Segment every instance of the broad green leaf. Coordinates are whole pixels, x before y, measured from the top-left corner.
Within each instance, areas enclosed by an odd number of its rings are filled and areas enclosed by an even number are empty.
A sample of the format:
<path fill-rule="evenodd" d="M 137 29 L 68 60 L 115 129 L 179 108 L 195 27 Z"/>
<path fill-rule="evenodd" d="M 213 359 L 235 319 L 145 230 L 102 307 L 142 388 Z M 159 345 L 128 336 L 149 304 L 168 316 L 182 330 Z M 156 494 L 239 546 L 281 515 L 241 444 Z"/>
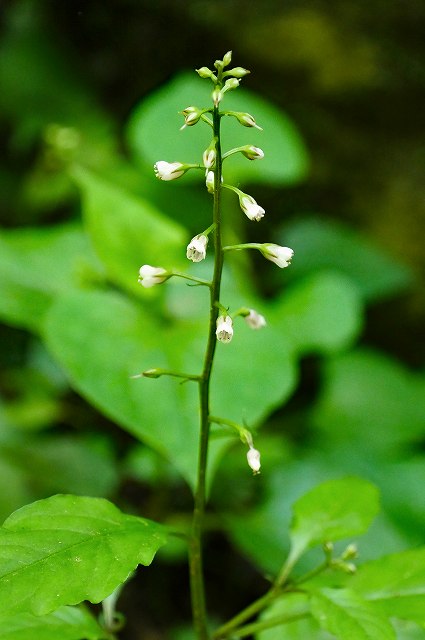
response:
<path fill-rule="evenodd" d="M 192 485 L 195 479 L 198 444 L 198 400 L 196 383 L 179 384 L 177 380 L 164 376 L 158 379 L 130 379 L 134 375 L 153 366 L 196 374 L 201 370 L 205 350 L 207 321 L 165 322 L 117 293 L 95 292 L 78 292 L 57 300 L 48 315 L 45 335 L 48 348 L 64 367 L 76 389 L 119 424 L 169 459 Z M 264 331 L 262 336 L 241 325 L 240 334 L 230 345 L 219 345 L 212 386 L 212 410 L 221 417 L 230 417 L 242 423 L 245 418 L 251 424 L 257 423 L 286 397 L 294 384 L 294 368 L 283 337 L 272 331 Z M 216 455 L 228 445 L 219 441 L 213 443 L 210 460 L 213 468 Z M 207 292 L 195 288 L 192 295 L 203 296 L 207 305 Z"/>
<path fill-rule="evenodd" d="M 378 300 L 399 293 L 414 284 L 414 276 L 411 270 L 385 251 L 340 222 L 327 220 L 317 217 L 312 217 L 294 221 L 284 227 L 281 239 L 284 244 L 293 248 L 296 255 L 287 278 L 297 278 L 323 270 L 336 270 L 347 277 L 364 300 Z"/>
<path fill-rule="evenodd" d="M 362 307 L 357 290 L 347 278 L 338 274 L 322 272 L 308 277 L 287 290 L 282 295 L 276 302 L 273 309 L 274 314 L 272 322 L 287 338 L 294 349 L 301 354 L 314 352 L 325 353 L 332 353 L 348 346 L 359 334 L 362 324 Z"/>
<path fill-rule="evenodd" d="M 299 499 L 293 506 L 293 517 L 290 530 L 291 544 L 290 558 L 293 563 L 309 548 L 329 541 L 333 541 L 365 533 L 379 510 L 379 494 L 377 488 L 365 480 L 354 477 L 340 479 L 324 482 L 310 491 Z"/>
<path fill-rule="evenodd" d="M 247 144 L 253 144 L 265 150 L 265 158 L 256 162 L 249 161 L 240 154 L 231 157 L 225 161 L 224 171 L 226 180 L 275 184 L 294 184 L 305 178 L 309 166 L 306 149 L 294 125 L 283 112 L 259 96 L 243 88 L 225 94 L 222 104 L 222 110 L 250 112 L 265 131 L 242 127 L 234 117 L 223 117 L 222 122 L 222 135 L 224 151 Z M 194 126 L 179 131 L 184 119 L 179 113 L 190 104 L 203 108 L 211 107 L 211 82 L 201 79 L 194 73 L 183 73 L 142 101 L 130 118 L 127 135 L 130 145 L 137 159 L 151 167 L 158 160 L 198 163 L 202 161 L 202 153 L 210 143 L 211 133 L 209 126 L 201 122 Z M 199 171 L 190 171 L 183 179 L 199 178 Z"/>
<path fill-rule="evenodd" d="M 380 609 L 388 615 L 405 619 L 412 620 L 421 624 L 425 624 L 425 547 L 409 550 L 387 556 L 360 566 L 357 573 L 353 578 L 351 584 L 353 589 L 361 593 L 363 597 L 379 605 Z"/>
<path fill-rule="evenodd" d="M 27 228 L 0 232 L 0 318 L 11 324 L 37 331 L 53 296 L 59 292 L 77 286 L 81 280 L 98 271 L 98 267 L 87 238 L 82 232 L 78 225 L 67 225 L 34 229 Z"/>
<path fill-rule="evenodd" d="M 335 442 L 363 443 L 367 441 L 368 447 L 382 451 L 392 450 L 402 443 L 414 442 L 423 435 L 425 426 L 425 377 L 410 372 L 400 364 L 386 356 L 372 351 L 358 350 L 327 361 L 325 365 L 322 391 L 313 413 L 313 422 L 323 435 Z"/>
<path fill-rule="evenodd" d="M 117 292 L 81 292 L 58 299 L 48 315 L 45 330 L 46 344 L 67 372 L 74 387 L 113 420 L 165 456 L 175 465 L 189 482 L 194 481 L 196 469 L 198 429 L 197 418 L 197 389 L 195 383 L 180 384 L 176 380 L 166 376 L 156 379 L 135 379 L 131 377 L 151 367 L 174 368 L 166 353 L 180 350 L 184 347 L 179 340 L 173 344 L 171 327 L 167 327 L 156 317 Z"/>
<path fill-rule="evenodd" d="M 125 515 L 111 503 L 101 498 L 91 498 L 68 495 L 59 495 L 30 504 L 17 511 L 8 518 L 0 530 L 0 597 L 2 604 L 0 615 L 9 616 L 23 611 L 41 615 L 49 613 L 64 605 L 77 604 L 84 600 L 98 603 L 113 592 L 116 587 L 125 581 L 138 564 L 149 565 L 158 549 L 167 542 L 166 530 L 159 524 L 134 516 Z"/>
<path fill-rule="evenodd" d="M 37 616 L 29 613 L 25 613 L 1 620 L 0 631 L 0 640 L 59 640 L 82 640 L 103 640 L 109 637 L 90 613 L 82 607 L 73 607 L 65 606 L 47 615 Z"/>
<path fill-rule="evenodd" d="M 311 595 L 311 612 L 322 628 L 332 633 L 340 640 L 395 640 L 396 636 L 393 628 L 386 617 L 376 608 L 372 604 L 365 601 L 355 593 L 347 589 L 325 589 L 314 591 Z"/>
<path fill-rule="evenodd" d="M 187 242 L 187 234 L 181 226 L 164 216 L 148 202 L 129 193 L 82 168 L 75 167 L 72 174 L 82 192 L 84 221 L 96 252 L 104 264 L 108 275 L 114 282 L 133 292 L 140 293 L 140 286 L 137 282 L 138 270 L 143 263 L 170 268 L 177 268 L 185 258 L 185 250 Z"/>

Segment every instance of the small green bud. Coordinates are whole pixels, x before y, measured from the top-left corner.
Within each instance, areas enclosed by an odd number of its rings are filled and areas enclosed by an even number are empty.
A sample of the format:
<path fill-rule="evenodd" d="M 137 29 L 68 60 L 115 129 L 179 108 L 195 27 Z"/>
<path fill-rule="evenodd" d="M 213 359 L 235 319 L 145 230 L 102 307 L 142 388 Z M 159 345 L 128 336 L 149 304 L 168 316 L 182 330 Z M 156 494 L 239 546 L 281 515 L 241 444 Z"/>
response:
<path fill-rule="evenodd" d="M 142 374 L 144 377 L 153 378 L 159 378 L 162 374 L 161 370 L 153 368 L 154 369 L 149 369 L 143 372 Z"/>
<path fill-rule="evenodd" d="M 242 78 L 248 74 L 250 73 L 250 71 L 241 67 L 236 67 L 227 71 L 222 75 L 227 76 L 232 76 L 236 78 Z"/>
<path fill-rule="evenodd" d="M 196 69 L 196 71 L 201 78 L 210 78 L 213 74 L 213 73 L 209 68 L 205 67 L 201 67 L 200 69 Z"/>
<path fill-rule="evenodd" d="M 344 551 L 341 556 L 342 560 L 348 560 L 355 559 L 358 555 L 358 549 L 356 544 L 353 543 L 348 545 Z"/>
<path fill-rule="evenodd" d="M 229 51 L 224 55 L 223 60 L 223 66 L 227 66 L 230 64 L 232 57 L 232 51 Z"/>
<path fill-rule="evenodd" d="M 240 81 L 236 78 L 229 78 L 225 83 L 223 88 L 222 90 L 223 94 L 226 91 L 238 88 Z"/>
<path fill-rule="evenodd" d="M 232 114 L 230 114 L 235 116 L 239 122 L 241 124 L 246 127 L 254 127 L 260 130 L 263 130 L 256 123 L 254 117 L 248 113 L 236 112 L 232 112 Z"/>

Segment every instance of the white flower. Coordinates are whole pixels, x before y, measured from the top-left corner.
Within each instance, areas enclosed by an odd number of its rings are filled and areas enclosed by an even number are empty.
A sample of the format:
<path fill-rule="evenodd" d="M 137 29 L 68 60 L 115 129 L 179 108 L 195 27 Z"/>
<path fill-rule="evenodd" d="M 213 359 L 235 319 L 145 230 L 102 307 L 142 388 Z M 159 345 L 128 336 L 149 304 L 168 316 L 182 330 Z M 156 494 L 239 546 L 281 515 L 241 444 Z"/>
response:
<path fill-rule="evenodd" d="M 256 449 L 254 447 L 250 447 L 247 453 L 247 459 L 249 467 L 251 468 L 254 474 L 255 475 L 259 473 L 260 471 L 261 466 L 260 457 L 260 452 Z"/>
<path fill-rule="evenodd" d="M 233 336 L 233 322 L 231 316 L 220 316 L 216 322 L 217 327 L 216 332 L 216 337 L 220 342 L 227 343 L 231 341 Z"/>
<path fill-rule="evenodd" d="M 271 243 L 267 243 L 262 246 L 261 251 L 266 258 L 271 261 L 275 263 L 278 267 L 283 268 L 288 267 L 291 263 L 292 258 L 294 254 L 294 251 L 288 247 L 281 246 Z"/>
<path fill-rule="evenodd" d="M 244 316 L 244 318 L 249 327 L 256 330 L 266 326 L 266 321 L 263 315 L 260 314 L 251 308 L 248 315 Z"/>
<path fill-rule="evenodd" d="M 204 235 L 196 235 L 190 242 L 187 246 L 187 250 L 186 255 L 188 259 L 194 262 L 199 262 L 206 258 L 206 249 L 208 242 L 208 237 Z"/>
<path fill-rule="evenodd" d="M 148 265 L 143 265 L 139 271 L 139 276 L 138 281 L 143 287 L 148 288 L 155 286 L 156 284 L 160 284 L 167 280 L 169 276 L 168 272 L 163 268 L 159 267 L 155 267 Z"/>
<path fill-rule="evenodd" d="M 250 220 L 254 221 L 258 221 L 265 215 L 265 210 L 260 206 L 257 203 L 252 197 L 247 194 L 241 194 L 239 198 L 241 208 Z"/>
<path fill-rule="evenodd" d="M 158 179 L 166 181 L 177 179 L 185 173 L 185 169 L 183 164 L 179 162 L 169 163 L 165 161 L 158 161 L 154 166 L 155 174 Z"/>

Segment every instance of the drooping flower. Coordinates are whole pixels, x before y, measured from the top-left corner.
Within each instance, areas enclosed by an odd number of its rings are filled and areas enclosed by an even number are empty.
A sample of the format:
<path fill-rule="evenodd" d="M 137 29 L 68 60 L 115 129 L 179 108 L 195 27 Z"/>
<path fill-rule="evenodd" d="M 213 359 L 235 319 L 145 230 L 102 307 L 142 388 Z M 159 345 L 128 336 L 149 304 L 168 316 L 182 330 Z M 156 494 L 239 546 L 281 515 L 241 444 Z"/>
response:
<path fill-rule="evenodd" d="M 271 243 L 265 243 L 260 250 L 264 257 L 273 262 L 279 267 L 282 268 L 288 267 L 291 263 L 292 257 L 293 259 L 294 252 L 291 248 L 278 245 Z"/>
<path fill-rule="evenodd" d="M 199 262 L 206 258 L 206 250 L 208 242 L 208 237 L 201 234 L 194 237 L 187 246 L 187 250 L 186 255 L 188 259 L 194 262 Z"/>
<path fill-rule="evenodd" d="M 176 179 L 180 177 L 184 174 L 186 170 L 185 165 L 179 162 L 169 163 L 165 161 L 159 161 L 154 165 L 154 169 L 156 177 L 161 180 L 168 181 Z"/>
<path fill-rule="evenodd" d="M 228 343 L 232 340 L 233 334 L 233 322 L 231 316 L 219 316 L 216 322 L 216 334 L 217 340 L 224 343 Z"/>
<path fill-rule="evenodd" d="M 258 450 L 251 446 L 248 451 L 247 454 L 247 459 L 249 467 L 251 468 L 254 474 L 255 475 L 259 473 L 260 473 L 261 464 L 260 459 L 260 453 Z"/>
<path fill-rule="evenodd" d="M 260 314 L 254 310 L 250 308 L 248 315 L 244 316 L 244 318 L 249 327 L 255 330 L 261 329 L 267 325 L 266 321 L 263 315 Z"/>
<path fill-rule="evenodd" d="M 262 207 L 258 205 L 256 201 L 250 195 L 240 192 L 239 199 L 241 208 L 250 220 L 254 221 L 258 221 L 264 217 L 265 211 Z"/>
<path fill-rule="evenodd" d="M 162 283 L 170 277 L 170 275 L 164 268 L 160 267 L 155 267 L 148 265 L 143 265 L 139 271 L 139 275 L 138 282 L 145 288 L 149 288 Z"/>

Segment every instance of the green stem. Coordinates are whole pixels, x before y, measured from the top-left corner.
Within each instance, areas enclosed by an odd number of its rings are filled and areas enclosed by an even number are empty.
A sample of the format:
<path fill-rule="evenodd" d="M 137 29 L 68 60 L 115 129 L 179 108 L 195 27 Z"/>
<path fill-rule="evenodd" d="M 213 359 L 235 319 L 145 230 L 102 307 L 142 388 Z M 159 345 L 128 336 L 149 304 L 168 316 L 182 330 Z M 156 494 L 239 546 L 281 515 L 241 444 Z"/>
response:
<path fill-rule="evenodd" d="M 272 588 L 264 595 L 253 602 L 231 619 L 216 630 L 214 634 L 214 638 L 220 638 L 226 636 L 235 629 L 258 613 L 263 609 L 277 596 L 277 592 Z"/>
<path fill-rule="evenodd" d="M 194 282 L 199 285 L 210 287 L 213 286 L 211 282 L 194 276 L 190 276 L 184 273 L 173 271 L 172 276 L 180 277 L 187 280 Z"/>
<path fill-rule="evenodd" d="M 262 621 L 251 623 L 241 627 L 235 631 L 232 631 L 232 638 L 243 638 L 248 636 L 252 636 L 261 631 L 292 622 L 309 617 L 310 613 L 307 612 L 297 614 L 276 616 Z"/>
<path fill-rule="evenodd" d="M 220 116 L 218 106 L 213 109 L 213 131 L 216 144 L 216 160 L 214 172 L 214 197 L 213 212 L 215 256 L 213 278 L 210 290 L 210 311 L 208 340 L 205 354 L 203 370 L 199 383 L 200 421 L 200 432 L 198 458 L 197 482 L 194 500 L 194 508 L 189 548 L 189 557 L 191 592 L 192 608 L 195 631 L 199 640 L 204 640 L 208 638 L 202 556 L 202 528 L 205 510 L 206 496 L 206 475 L 210 424 L 209 416 L 210 381 L 216 345 L 216 321 L 219 313 L 218 309 L 223 263 L 220 208 L 222 160 L 221 155 L 220 132 Z"/>

